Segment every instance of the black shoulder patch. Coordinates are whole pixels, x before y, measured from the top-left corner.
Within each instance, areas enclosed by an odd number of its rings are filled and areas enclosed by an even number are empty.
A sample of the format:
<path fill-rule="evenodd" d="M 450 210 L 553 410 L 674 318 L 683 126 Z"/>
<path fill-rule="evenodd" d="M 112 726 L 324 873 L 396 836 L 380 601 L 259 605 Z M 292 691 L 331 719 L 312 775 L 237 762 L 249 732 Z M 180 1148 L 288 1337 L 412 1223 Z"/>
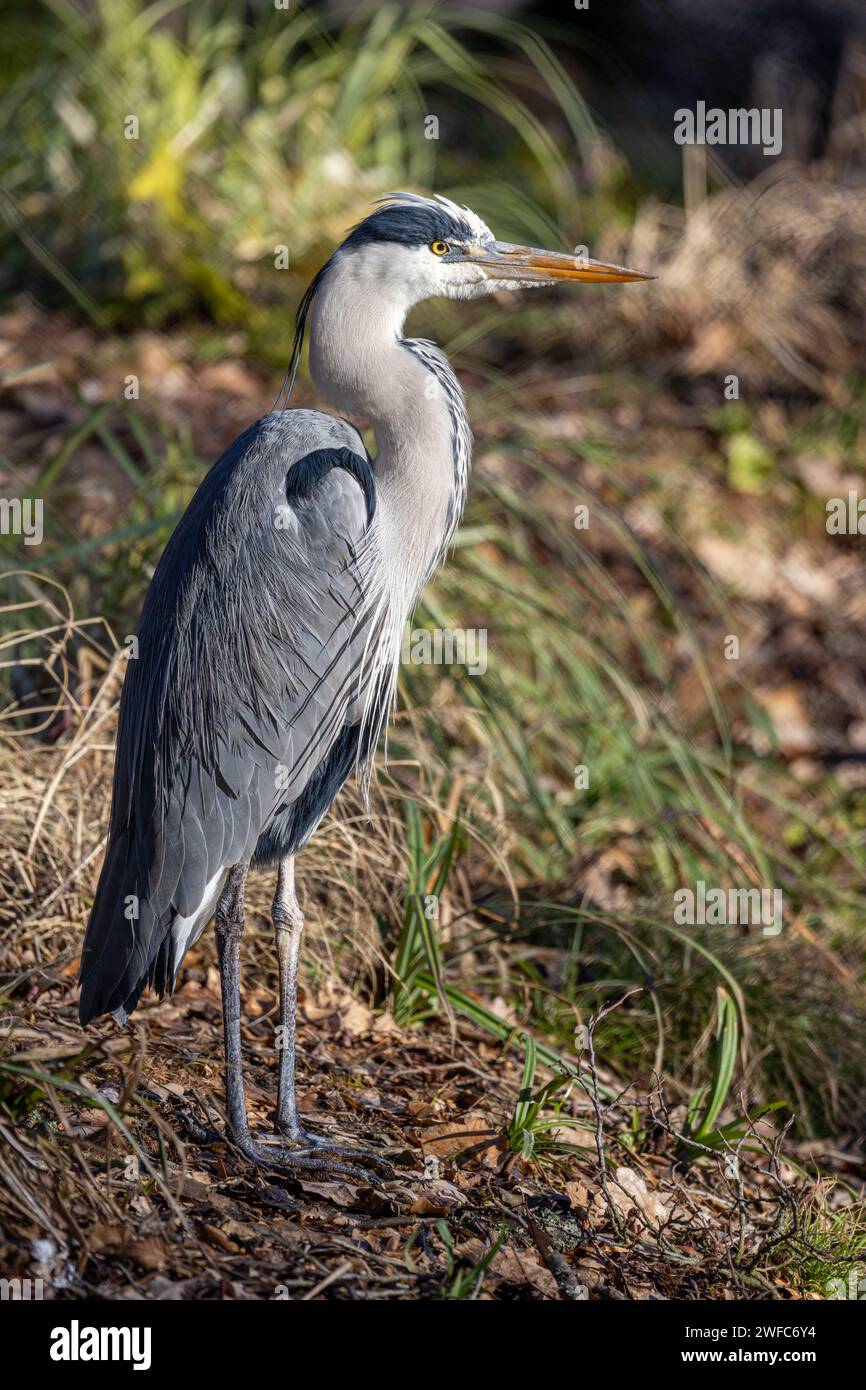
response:
<path fill-rule="evenodd" d="M 342 468 L 353 476 L 362 488 L 365 497 L 367 512 L 367 525 L 373 520 L 376 504 L 375 480 L 368 460 L 348 448 L 325 448 L 313 451 L 299 459 L 288 471 L 285 484 L 287 500 L 309 497 L 313 489 L 330 470 L 336 467 Z"/>

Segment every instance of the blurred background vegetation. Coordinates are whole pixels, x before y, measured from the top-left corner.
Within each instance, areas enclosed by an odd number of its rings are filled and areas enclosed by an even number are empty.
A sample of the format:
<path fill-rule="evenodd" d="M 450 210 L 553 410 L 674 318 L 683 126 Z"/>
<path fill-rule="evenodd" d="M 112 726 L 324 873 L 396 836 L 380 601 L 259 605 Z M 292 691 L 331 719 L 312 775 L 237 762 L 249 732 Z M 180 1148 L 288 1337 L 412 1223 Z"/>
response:
<path fill-rule="evenodd" d="M 313 936 L 311 978 L 337 973 L 409 1024 L 449 1006 L 505 1038 L 520 1028 L 569 1059 L 576 1026 L 635 986 L 640 990 L 600 1024 L 595 1049 L 614 1086 L 662 1072 L 677 1104 L 695 1105 L 733 1047 L 717 1117 L 779 1103 L 802 1143 L 853 1141 L 864 1121 L 863 875 L 866 868 L 866 602 L 862 537 L 827 535 L 825 500 L 864 486 L 866 286 L 866 49 L 854 6 L 732 7 L 677 6 L 673 31 L 642 4 L 550 13 L 520 4 L 448 10 L 434 4 L 339 6 L 72 0 L 6 5 L 0 167 L 0 492 L 46 499 L 45 542 L 34 548 L 4 536 L 7 582 L 3 780 L 7 784 L 0 907 L 17 936 L 5 992 L 70 1009 L 70 977 L 99 862 L 73 874 L 104 833 L 112 719 L 92 716 L 118 644 L 133 630 L 146 584 L 171 528 L 211 460 L 277 396 L 299 294 L 335 243 L 387 189 L 437 190 L 474 207 L 502 238 L 574 248 L 657 271 L 651 287 L 418 309 L 409 329 L 442 342 L 466 385 L 477 442 L 470 506 L 449 566 L 428 593 L 415 625 L 487 629 L 489 670 L 475 679 L 458 668 L 406 667 L 373 822 L 348 798 L 305 856 L 301 880 Z M 698 98 L 713 104 L 784 106 L 786 149 L 775 161 L 751 150 L 677 148 L 672 112 Z M 783 932 L 674 923 L 673 892 L 702 880 L 709 886 L 783 889 Z M 435 891 L 441 909 L 431 928 L 417 904 Z M 589 529 L 575 528 L 577 506 L 589 506 Z"/>

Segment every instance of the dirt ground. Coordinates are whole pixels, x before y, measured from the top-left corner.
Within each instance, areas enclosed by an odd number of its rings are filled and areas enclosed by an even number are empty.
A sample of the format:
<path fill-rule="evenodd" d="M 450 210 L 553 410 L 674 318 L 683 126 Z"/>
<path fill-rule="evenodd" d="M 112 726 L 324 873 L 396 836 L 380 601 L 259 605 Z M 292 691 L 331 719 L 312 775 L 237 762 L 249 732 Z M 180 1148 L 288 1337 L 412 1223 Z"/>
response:
<path fill-rule="evenodd" d="M 520 1059 L 465 1027 L 402 1031 L 347 992 L 330 992 L 301 1002 L 299 1099 L 308 1126 L 343 1141 L 380 1149 L 392 1168 L 368 1161 L 366 1174 L 277 1174 L 256 1169 L 227 1141 L 196 1142 L 194 1125 L 223 1125 L 219 986 L 210 948 L 197 951 L 173 1000 L 146 1003 L 125 1032 L 108 1025 L 85 1050 L 74 1020 L 68 977 L 5 1019 L 0 1199 L 3 1210 L 3 1267 L 10 1277 L 43 1277 L 47 1297 L 146 1299 L 694 1299 L 804 1296 L 787 1274 L 808 1241 L 808 1213 L 816 1185 L 805 1175 L 806 1149 L 792 1165 L 770 1129 L 755 1131 L 728 1153 L 689 1160 L 675 1134 L 682 1117 L 667 1111 L 659 1094 L 592 1104 L 593 1068 L 581 1067 L 568 1110 L 587 1127 L 547 1137 L 583 1146 L 520 1158 L 504 1137 L 521 1080 Z M 277 1060 L 271 1039 L 276 987 L 269 945 L 252 922 L 254 964 L 245 993 L 248 1107 L 254 1132 L 271 1131 Z M 629 1151 L 628 1116 L 650 1127 L 650 1141 L 641 1156 Z M 828 1148 L 821 1165 L 844 1181 L 848 1160 Z"/>

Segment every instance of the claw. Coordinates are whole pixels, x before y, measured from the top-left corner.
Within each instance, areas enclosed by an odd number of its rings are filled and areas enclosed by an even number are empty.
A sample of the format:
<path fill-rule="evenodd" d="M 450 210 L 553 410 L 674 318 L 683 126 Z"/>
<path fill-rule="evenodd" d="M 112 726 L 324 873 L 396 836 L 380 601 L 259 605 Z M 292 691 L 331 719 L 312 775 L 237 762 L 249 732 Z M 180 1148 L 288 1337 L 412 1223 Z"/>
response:
<path fill-rule="evenodd" d="M 202 1125 L 187 1111 L 183 1110 L 178 1112 L 178 1118 L 189 1137 L 197 1143 L 210 1145 L 223 1140 L 224 1136 L 214 1129 Z"/>

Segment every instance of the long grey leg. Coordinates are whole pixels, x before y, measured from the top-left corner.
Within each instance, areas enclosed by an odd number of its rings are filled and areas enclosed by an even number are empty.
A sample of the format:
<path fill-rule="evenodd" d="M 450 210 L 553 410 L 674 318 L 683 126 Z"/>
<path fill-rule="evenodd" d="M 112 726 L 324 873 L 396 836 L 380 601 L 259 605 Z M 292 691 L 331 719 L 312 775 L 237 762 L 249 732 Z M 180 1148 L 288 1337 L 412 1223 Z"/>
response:
<path fill-rule="evenodd" d="M 373 1176 L 363 1170 L 290 1150 L 261 1148 L 252 1141 L 245 1103 L 242 1058 L 240 980 L 240 946 L 244 928 L 244 897 L 248 865 L 238 865 L 230 870 L 216 910 L 216 930 L 224 1025 L 226 1077 L 226 1107 L 231 1136 L 244 1154 L 255 1163 L 281 1171 L 291 1171 L 297 1168 L 336 1171 L 373 1180 Z"/>
<path fill-rule="evenodd" d="M 215 927 L 220 974 L 224 1032 L 227 1116 L 231 1134 L 240 1143 L 250 1138 L 244 1095 L 241 1031 L 240 965 L 240 945 L 244 929 L 244 900 L 248 865 L 240 864 L 230 870 L 217 906 Z"/>
<path fill-rule="evenodd" d="M 295 1076 L 296 1066 L 296 1020 L 298 967 L 304 916 L 297 902 L 295 891 L 294 856 L 288 856 L 280 861 L 277 887 L 272 908 L 272 917 L 279 963 L 280 984 L 279 1085 L 276 1123 L 278 1131 L 294 1142 L 305 1141 L 313 1137 L 305 1134 L 300 1124 L 297 1110 Z"/>
<path fill-rule="evenodd" d="M 326 1150 L 341 1155 L 374 1158 L 390 1167 L 386 1160 L 376 1151 L 334 1142 L 327 1137 L 310 1134 L 300 1123 L 296 1097 L 296 1022 L 298 968 L 304 917 L 297 901 L 295 890 L 294 856 L 290 855 L 280 861 L 277 886 L 272 908 L 272 916 L 279 963 L 280 985 L 280 1048 L 279 1079 L 276 1127 L 281 1134 L 304 1150 Z"/>

